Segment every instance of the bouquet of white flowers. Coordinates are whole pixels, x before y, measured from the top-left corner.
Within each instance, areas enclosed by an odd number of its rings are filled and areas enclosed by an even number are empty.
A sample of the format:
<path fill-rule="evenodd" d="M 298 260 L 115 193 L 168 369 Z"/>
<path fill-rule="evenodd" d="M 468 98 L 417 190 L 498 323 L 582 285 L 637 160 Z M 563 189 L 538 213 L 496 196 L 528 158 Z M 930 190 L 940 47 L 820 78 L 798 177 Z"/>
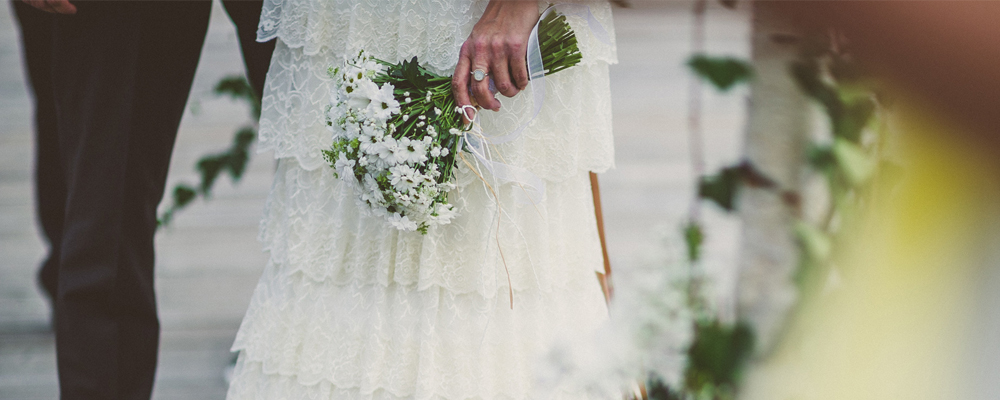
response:
<path fill-rule="evenodd" d="M 452 93 L 451 77 L 438 75 L 422 67 L 416 58 L 396 64 L 377 59 L 362 51 L 357 56 L 328 71 L 334 83 L 326 116 L 327 124 L 334 133 L 333 146 L 322 153 L 338 177 L 355 183 L 360 202 L 375 214 L 384 217 L 397 229 L 425 233 L 430 226 L 447 224 L 458 214 L 455 206 L 448 202 L 448 193 L 455 188 L 454 177 L 458 153 L 468 145 L 463 137 L 470 128 L 462 119 L 463 109 L 456 106 Z M 544 73 L 551 74 L 578 64 L 582 59 L 575 35 L 564 15 L 554 12 L 545 12 L 537 25 L 538 46 Z"/>

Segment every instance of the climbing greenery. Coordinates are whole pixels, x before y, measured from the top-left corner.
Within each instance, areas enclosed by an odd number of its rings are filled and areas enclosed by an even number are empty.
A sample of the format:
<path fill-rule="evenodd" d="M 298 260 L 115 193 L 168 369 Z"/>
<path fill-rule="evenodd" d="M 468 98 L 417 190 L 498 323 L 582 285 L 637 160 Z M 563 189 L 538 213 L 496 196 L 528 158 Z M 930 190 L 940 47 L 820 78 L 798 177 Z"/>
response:
<path fill-rule="evenodd" d="M 171 191 L 171 202 L 169 206 L 158 218 L 158 227 L 169 225 L 176 213 L 194 202 L 198 197 L 209 198 L 213 187 L 219 176 L 223 174 L 229 175 L 232 182 L 239 182 L 243 175 L 249 162 L 250 148 L 257 135 L 255 125 L 260 116 L 261 104 L 249 83 L 241 76 L 228 76 L 219 81 L 213 89 L 213 94 L 218 97 L 227 96 L 237 101 L 243 102 L 248 105 L 253 124 L 243 126 L 236 131 L 231 144 L 227 149 L 204 156 L 196 162 L 195 169 L 199 174 L 200 180 L 197 185 L 182 183 L 176 184 Z"/>
<path fill-rule="evenodd" d="M 802 197 L 795 188 L 784 188 L 761 172 L 750 161 L 743 161 L 701 178 L 697 184 L 698 196 L 727 212 L 735 212 L 740 191 L 748 187 L 771 191 L 800 218 L 792 224 L 792 233 L 799 243 L 800 262 L 794 277 L 801 297 L 788 320 L 793 320 L 804 303 L 819 300 L 817 295 L 836 266 L 839 252 L 851 238 L 844 233 L 852 231 L 849 226 L 877 194 L 889 191 L 903 170 L 886 156 L 885 123 L 880 116 L 884 106 L 877 85 L 844 54 L 828 35 L 807 36 L 800 43 L 800 57 L 788 67 L 789 73 L 804 94 L 818 105 L 828 119 L 830 130 L 822 135 L 809 147 L 805 156 L 809 173 L 820 175 L 827 186 L 828 200 L 819 202 L 828 205 L 819 218 L 807 218 L 802 211 Z M 654 375 L 646 381 L 647 398 L 654 400 L 733 400 L 737 395 L 743 371 L 754 349 L 754 332 L 743 322 L 722 322 L 704 307 L 704 296 L 694 287 L 689 292 L 689 306 L 696 311 L 694 338 L 687 352 L 688 362 L 681 387 L 671 387 Z M 722 93 L 753 78 L 753 69 L 745 62 L 730 58 L 695 55 L 688 62 L 691 72 Z M 706 234 L 698 221 L 692 221 L 683 227 L 688 259 L 693 265 L 698 262 Z M 701 286 L 701 282 L 692 279 L 691 286 Z"/>

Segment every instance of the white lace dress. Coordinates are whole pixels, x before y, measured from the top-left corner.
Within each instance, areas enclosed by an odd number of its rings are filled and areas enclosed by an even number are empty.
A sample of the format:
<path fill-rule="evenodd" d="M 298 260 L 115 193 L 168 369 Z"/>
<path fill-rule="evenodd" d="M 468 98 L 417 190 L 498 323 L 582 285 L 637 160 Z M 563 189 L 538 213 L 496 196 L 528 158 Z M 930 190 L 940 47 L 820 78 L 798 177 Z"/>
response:
<path fill-rule="evenodd" d="M 261 225 L 260 241 L 271 255 L 232 348 L 240 354 L 227 399 L 484 399 L 529 399 L 539 397 L 532 387 L 541 356 L 553 341 L 597 327 L 608 315 L 595 273 L 604 270 L 587 171 L 601 172 L 613 166 L 608 65 L 616 61 L 615 49 L 589 36 L 586 22 L 571 18 L 585 56 L 582 65 L 548 77 L 544 108 L 520 138 L 497 149 L 507 163 L 526 168 L 547 182 L 544 201 L 534 205 L 513 201 L 514 185 L 499 188 L 501 212 L 482 182 L 465 166 L 459 169 L 455 197 L 461 215 L 449 225 L 431 228 L 427 234 L 401 233 L 379 218 L 366 216 L 356 204 L 351 186 L 333 177 L 319 153 L 332 142 L 321 115 L 330 96 L 326 69 L 362 49 L 382 59 L 396 61 L 414 57 L 441 74 L 451 74 L 459 49 L 486 6 L 486 0 L 266 0 L 258 39 L 278 38 L 265 88 L 258 149 L 273 151 L 279 164 Z M 531 92 L 509 99 L 501 97 L 502 111 L 481 113 L 485 130 L 505 133 L 519 125 L 531 107 Z M 598 2 L 590 7 L 614 39 L 609 4 Z M 581 399 L 587 397 L 571 388 L 554 388 L 550 398 Z"/>

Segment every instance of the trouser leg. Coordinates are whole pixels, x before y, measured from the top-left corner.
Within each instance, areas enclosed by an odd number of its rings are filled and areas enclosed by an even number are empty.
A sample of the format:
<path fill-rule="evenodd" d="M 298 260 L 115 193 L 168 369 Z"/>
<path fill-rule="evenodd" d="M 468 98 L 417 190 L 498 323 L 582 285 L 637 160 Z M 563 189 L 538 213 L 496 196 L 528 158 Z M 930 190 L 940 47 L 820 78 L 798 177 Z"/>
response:
<path fill-rule="evenodd" d="M 62 399 L 149 399 L 153 384 L 160 331 L 153 288 L 153 236 L 156 225 L 156 208 L 162 196 L 170 155 L 207 28 L 210 2 L 111 2 L 77 2 L 78 14 L 57 17 L 54 42 L 53 79 L 58 116 L 59 146 L 65 165 L 67 197 L 56 310 L 57 353 Z"/>
<path fill-rule="evenodd" d="M 39 283 L 53 306 L 57 291 L 57 275 L 65 207 L 66 187 L 59 155 L 54 101 L 52 97 L 51 68 L 53 15 L 36 9 L 20 1 L 14 0 L 12 4 L 21 32 L 22 46 L 28 85 L 34 97 L 35 127 L 35 189 L 37 213 L 44 237 L 49 246 L 48 254 L 39 271 Z"/>
<path fill-rule="evenodd" d="M 223 5 L 234 24 L 238 35 L 249 81 L 259 99 L 262 95 L 266 75 L 275 44 L 275 39 L 262 43 L 256 42 L 256 33 L 262 7 L 264 1 L 230 0 L 223 0 Z"/>

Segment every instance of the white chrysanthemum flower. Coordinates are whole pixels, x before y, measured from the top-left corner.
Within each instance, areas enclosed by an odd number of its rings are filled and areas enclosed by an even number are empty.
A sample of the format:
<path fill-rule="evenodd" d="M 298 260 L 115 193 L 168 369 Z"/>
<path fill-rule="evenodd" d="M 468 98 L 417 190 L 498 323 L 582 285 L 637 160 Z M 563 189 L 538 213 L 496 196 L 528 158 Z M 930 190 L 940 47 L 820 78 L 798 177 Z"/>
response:
<path fill-rule="evenodd" d="M 400 112 L 400 103 L 395 99 L 393 94 L 394 88 L 391 84 L 386 83 L 379 89 L 371 99 L 371 103 L 367 106 L 370 112 L 378 121 L 387 121 L 391 116 Z"/>
<path fill-rule="evenodd" d="M 369 78 L 374 77 L 378 73 L 382 71 L 382 66 L 378 63 L 372 59 L 366 58 L 364 62 L 360 66 L 363 71 L 364 75 Z"/>
<path fill-rule="evenodd" d="M 435 158 L 440 156 L 442 148 L 438 146 L 433 146 L 435 147 L 432 147 L 429 153 L 431 157 L 435 157 Z"/>
<path fill-rule="evenodd" d="M 352 159 L 348 159 L 344 152 L 341 152 L 334 166 L 335 170 L 342 176 L 349 177 L 354 175 L 354 171 L 353 169 L 356 163 L 356 161 Z"/>
<path fill-rule="evenodd" d="M 400 213 L 395 213 L 389 217 L 388 220 L 393 226 L 400 230 L 407 231 L 415 231 L 417 228 L 417 224 L 415 221 L 411 221 L 407 216 L 401 216 Z"/>
<path fill-rule="evenodd" d="M 377 135 L 362 135 L 358 138 L 359 140 L 359 151 L 364 154 L 377 154 L 374 150 L 377 139 Z"/>
<path fill-rule="evenodd" d="M 450 128 L 448 132 L 454 135 L 462 135 L 462 133 L 459 129 L 455 128 Z"/>
<path fill-rule="evenodd" d="M 348 95 L 347 104 L 350 109 L 360 111 L 365 109 L 372 102 L 372 98 L 378 94 L 379 88 L 375 83 L 370 80 L 364 79 L 356 80 L 355 89 Z"/>
<path fill-rule="evenodd" d="M 416 172 L 413 168 L 405 164 L 400 164 L 389 168 L 390 176 L 390 182 L 396 190 L 403 191 L 403 192 L 408 191 L 415 187 L 417 183 Z"/>
<path fill-rule="evenodd" d="M 422 163 L 426 162 L 429 158 L 428 157 L 427 144 L 420 142 L 412 141 L 411 146 L 413 149 L 409 162 L 414 163 Z"/>
<path fill-rule="evenodd" d="M 396 151 L 394 152 L 397 162 L 402 163 L 421 163 L 427 160 L 426 150 L 426 146 L 423 142 L 403 137 L 398 140 L 398 145 Z"/>
<path fill-rule="evenodd" d="M 427 173 L 428 178 L 432 181 L 436 180 L 440 175 L 438 164 L 433 163 L 428 166 Z M 433 187 L 435 193 L 439 191 L 438 187 Z"/>
<path fill-rule="evenodd" d="M 378 156 L 381 160 L 395 164 L 396 162 L 395 153 L 399 147 L 396 140 L 392 137 L 386 136 L 380 141 L 374 144 L 372 148 L 374 150 L 374 154 Z"/>
<path fill-rule="evenodd" d="M 453 205 L 442 203 L 438 203 L 435 207 L 434 212 L 430 216 L 428 222 L 432 225 L 444 225 L 450 223 L 452 219 L 456 217 L 458 214 Z"/>

